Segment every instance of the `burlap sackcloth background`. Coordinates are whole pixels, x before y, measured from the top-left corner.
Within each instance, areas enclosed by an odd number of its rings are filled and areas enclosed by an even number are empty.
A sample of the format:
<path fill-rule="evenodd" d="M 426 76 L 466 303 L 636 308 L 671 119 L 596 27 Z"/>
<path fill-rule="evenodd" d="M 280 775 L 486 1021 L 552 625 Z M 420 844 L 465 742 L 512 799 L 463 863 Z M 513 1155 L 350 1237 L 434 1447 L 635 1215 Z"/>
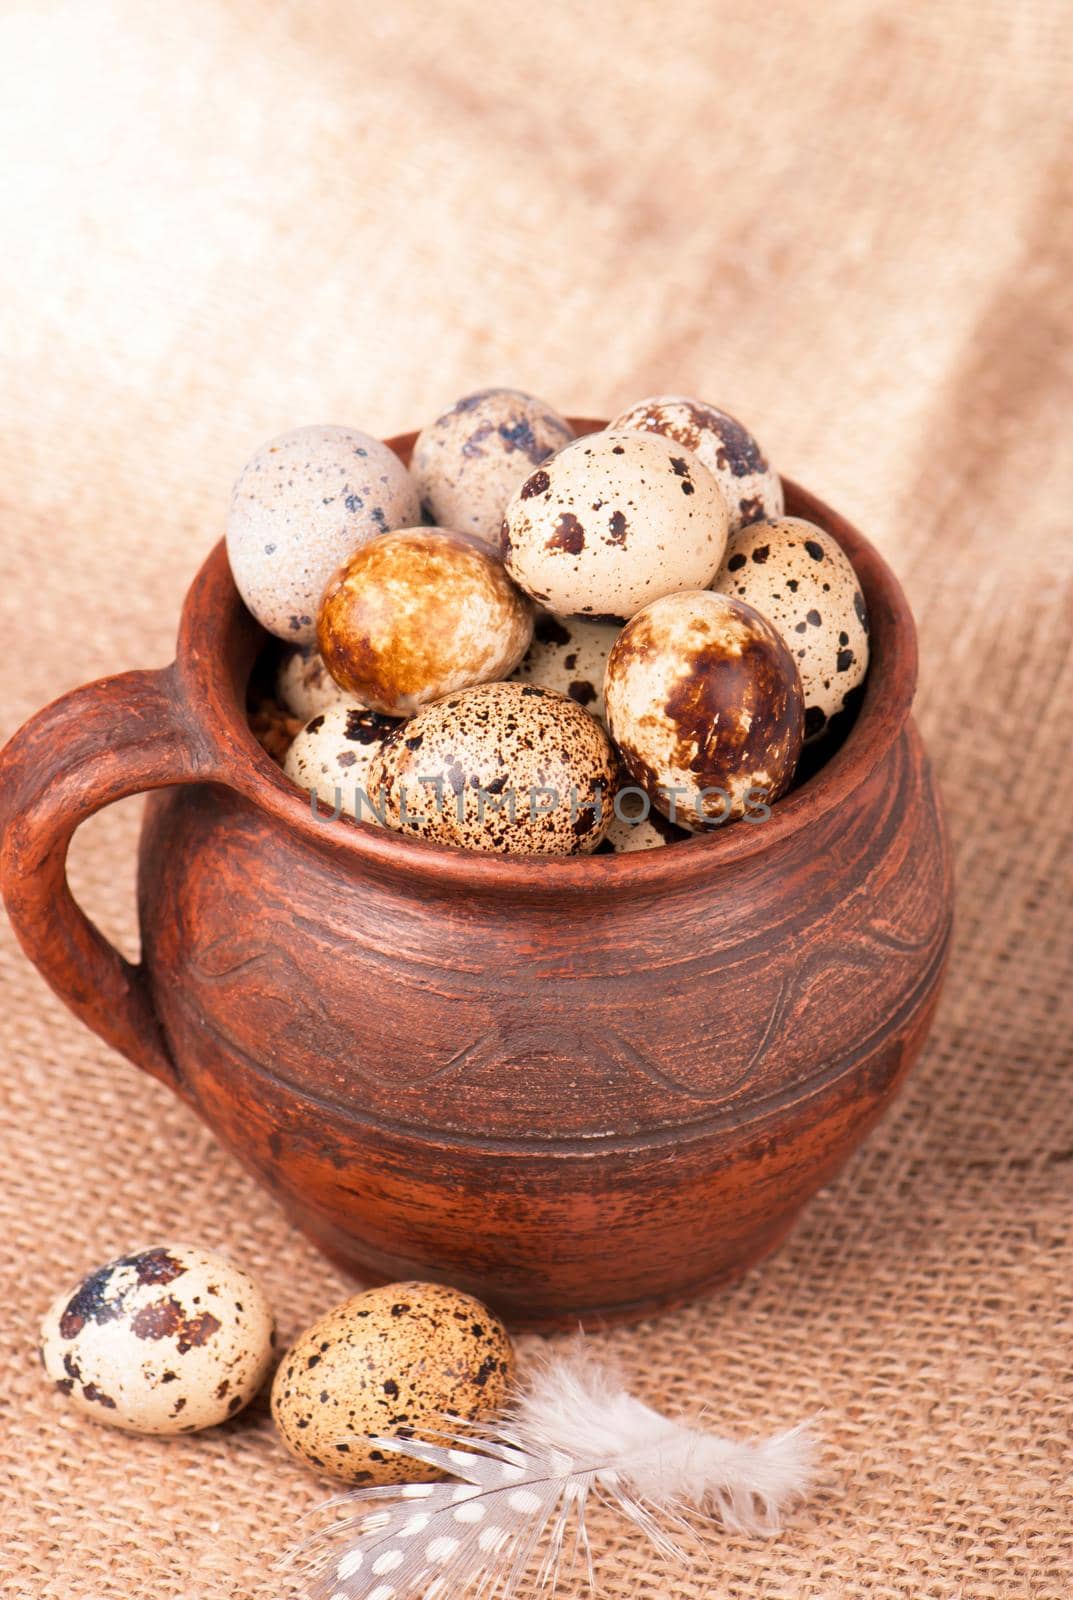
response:
<path fill-rule="evenodd" d="M 777 461 L 864 527 L 894 563 L 914 603 L 923 645 L 919 715 L 944 786 L 959 868 L 959 924 L 952 973 L 934 1038 L 897 1108 L 776 1256 L 733 1291 L 600 1340 L 651 1403 L 708 1407 L 724 1429 L 763 1432 L 821 1411 L 825 1450 L 818 1490 L 774 1543 L 722 1538 L 691 1570 L 670 1572 L 611 1518 L 599 1524 L 604 1592 L 613 1598 L 1066 1600 L 1073 1591 L 1073 1117 L 1070 1069 L 1073 548 L 1071 28 L 1064 0 L 947 0 L 897 7 L 874 3 L 496 4 L 91 4 L 7 6 L 0 17 L 5 247 L 0 255 L 3 734 L 59 691 L 102 673 L 168 660 L 182 592 L 220 529 L 231 479 L 259 441 L 298 422 L 336 420 L 384 433 L 419 424 L 467 389 L 498 381 L 531 388 L 569 411 L 599 413 L 668 387 L 725 402 L 757 429 Z M 132 1438 L 78 1421 L 42 1382 L 33 1349 L 36 1318 L 63 1283 L 122 1249 L 175 1235 L 226 1249 L 265 1281 L 287 1338 L 349 1290 L 183 1108 L 76 1025 L 22 959 L 5 923 L 0 941 L 0 1268 L 0 1591 L 7 1600 L 209 1600 L 281 1593 L 268 1564 L 325 1489 L 283 1456 L 263 1406 L 223 1430 L 171 1444 Z M 107 931 L 132 952 L 135 801 L 85 827 L 74 854 L 74 884 Z"/>

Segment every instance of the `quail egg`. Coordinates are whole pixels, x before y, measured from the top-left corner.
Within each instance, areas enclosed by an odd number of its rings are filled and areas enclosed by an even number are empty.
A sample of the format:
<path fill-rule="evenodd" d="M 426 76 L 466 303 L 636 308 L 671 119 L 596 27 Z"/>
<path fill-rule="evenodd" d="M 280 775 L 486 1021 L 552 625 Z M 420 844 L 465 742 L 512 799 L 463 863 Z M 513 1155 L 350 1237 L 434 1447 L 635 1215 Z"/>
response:
<path fill-rule="evenodd" d="M 831 719 L 848 709 L 867 672 L 869 656 L 868 617 L 864 599 L 852 563 L 832 535 L 803 518 L 782 518 L 753 524 L 733 535 L 713 587 L 748 602 L 776 627 L 797 662 L 805 701 L 805 739 L 811 741 L 824 734 Z"/>
<path fill-rule="evenodd" d="M 355 697 L 332 679 L 315 644 L 300 645 L 283 655 L 278 667 L 275 682 L 275 697 L 288 712 L 305 721 L 337 704 L 355 705 Z"/>
<path fill-rule="evenodd" d="M 164 1244 L 115 1259 L 91 1273 L 55 1301 L 43 1318 L 40 1349 L 45 1372 L 81 1413 L 125 1431 L 159 1435 L 187 1433 L 219 1424 L 242 1409 L 256 1394 L 269 1370 L 274 1342 L 273 1316 L 263 1293 L 253 1280 L 220 1255 L 185 1244 Z"/>
<path fill-rule="evenodd" d="M 507 506 L 500 543 L 511 576 L 536 600 L 560 615 L 582 614 L 610 619 L 629 616 L 650 600 L 681 589 L 706 586 L 718 569 L 726 542 L 728 509 L 713 476 L 687 451 L 655 434 L 610 431 L 578 438 L 526 478 Z"/>
<path fill-rule="evenodd" d="M 741 816 L 760 819 L 791 783 L 802 743 L 804 717 L 801 684 L 794 659 L 773 626 L 746 603 L 708 590 L 664 596 L 635 615 L 624 629 L 608 659 L 605 687 L 607 723 L 629 772 L 670 820 L 693 831 Z"/>
<path fill-rule="evenodd" d="M 513 675 L 514 681 L 534 683 L 568 695 L 595 717 L 602 719 L 604 710 L 603 685 L 607 656 L 621 629 L 621 624 L 573 617 L 561 619 L 543 610 L 536 615 L 532 644 Z"/>
<path fill-rule="evenodd" d="M 329 578 L 353 550 L 380 533 L 419 522 L 420 508 L 416 486 L 403 464 L 385 444 L 357 430 L 336 426 L 311 426 L 280 435 L 259 449 L 242 471 L 233 490 L 226 530 L 227 551 L 235 584 L 248 609 L 270 633 L 304 643 L 314 639 L 318 604 Z"/>
<path fill-rule="evenodd" d="M 509 676 L 524 655 L 532 636 L 533 608 L 509 578 L 499 557 L 476 539 L 443 529 L 420 527 L 385 535 L 359 548 L 328 584 L 318 615 L 318 642 L 330 674 L 361 702 L 386 715 L 409 716 L 422 705 L 460 688 Z"/>
<path fill-rule="evenodd" d="M 377 822 L 377 808 L 369 802 L 367 784 L 370 765 L 384 742 L 401 724 L 399 719 L 388 718 L 362 707 L 337 705 L 313 717 L 291 743 L 284 761 L 284 772 L 297 786 L 309 793 L 315 793 L 322 804 L 363 821 Z"/>
<path fill-rule="evenodd" d="M 376 1437 L 415 1436 L 440 1442 L 452 1416 L 476 1423 L 489 1418 L 503 1407 L 514 1372 L 514 1353 L 504 1325 L 480 1302 L 459 1290 L 435 1284 L 406 1282 L 386 1285 L 352 1297 L 309 1328 L 282 1359 L 272 1387 L 272 1414 L 285 1446 L 299 1461 L 322 1473 L 356 1485 L 397 1484 L 429 1477 L 427 1466 L 375 1445 Z"/>
<path fill-rule="evenodd" d="M 619 764 L 603 727 L 569 697 L 535 685 L 501 682 L 479 685 L 427 706 L 385 742 L 369 774 L 370 795 L 382 804 L 384 819 L 394 829 L 435 842 L 478 851 L 573 856 L 594 850 L 609 826 Z"/>
<path fill-rule="evenodd" d="M 689 839 L 690 833 L 671 822 L 653 805 L 646 792 L 638 787 L 626 785 L 615 796 L 610 824 L 597 852 L 601 854 L 622 854 L 651 850 Z"/>
<path fill-rule="evenodd" d="M 532 469 L 574 437 L 572 426 L 542 400 L 514 389 L 490 388 L 464 397 L 417 436 L 411 463 L 426 517 L 433 523 L 475 535 L 497 549 L 504 508 L 519 483 Z"/>
<path fill-rule="evenodd" d="M 755 438 L 733 416 L 708 403 L 680 396 L 654 396 L 634 404 L 611 423 L 612 429 L 638 429 L 657 433 L 692 451 L 716 479 L 728 504 L 730 530 L 762 518 L 780 517 L 784 505 L 782 484 Z"/>

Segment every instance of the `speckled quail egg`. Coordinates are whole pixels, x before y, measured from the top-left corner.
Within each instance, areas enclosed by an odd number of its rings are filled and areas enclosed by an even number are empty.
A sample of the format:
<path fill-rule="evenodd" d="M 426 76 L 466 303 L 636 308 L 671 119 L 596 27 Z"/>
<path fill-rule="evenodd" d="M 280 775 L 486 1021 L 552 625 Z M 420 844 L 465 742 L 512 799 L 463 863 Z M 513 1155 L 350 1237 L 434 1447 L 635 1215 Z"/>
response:
<path fill-rule="evenodd" d="M 803 696 L 795 661 L 773 626 L 745 602 L 710 591 L 693 591 L 660 598 L 634 616 L 612 649 L 608 661 L 605 685 L 607 723 L 630 774 L 665 815 L 693 832 L 744 815 L 757 816 L 786 790 L 793 777 L 803 738 Z"/>
<path fill-rule="evenodd" d="M 542 610 L 536 615 L 532 644 L 513 675 L 514 681 L 534 683 L 568 695 L 595 717 L 602 719 L 604 710 L 603 683 L 607 657 L 622 625 L 576 617 L 560 618 Z"/>
<path fill-rule="evenodd" d="M 314 638 L 317 608 L 327 581 L 354 549 L 380 533 L 419 522 L 421 508 L 415 483 L 397 456 L 382 442 L 350 428 L 326 425 L 300 428 L 275 438 L 258 450 L 242 471 L 233 490 L 226 530 L 227 551 L 235 584 L 248 609 L 267 630 L 286 639 L 307 642 Z"/>
<path fill-rule="evenodd" d="M 850 708 L 867 671 L 869 656 L 867 609 L 854 568 L 834 536 L 803 518 L 783 518 L 751 524 L 733 536 L 713 587 L 748 602 L 777 628 L 797 662 L 804 692 L 806 741 L 823 735 L 831 720 Z"/>
<path fill-rule="evenodd" d="M 770 466 L 758 442 L 733 416 L 706 402 L 679 396 L 654 396 L 634 404 L 611 423 L 612 429 L 638 429 L 657 433 L 692 451 L 715 477 L 727 501 L 731 530 L 760 518 L 780 516 L 785 505 L 780 477 Z"/>
<path fill-rule="evenodd" d="M 310 643 L 296 647 L 283 655 L 278 667 L 275 680 L 275 695 L 280 704 L 289 712 L 305 721 L 332 706 L 343 704 L 354 706 L 356 697 L 332 679 L 315 644 Z"/>
<path fill-rule="evenodd" d="M 593 851 L 607 830 L 619 767 L 604 728 L 567 696 L 533 685 L 505 682 L 479 685 L 428 706 L 387 740 L 369 771 L 370 796 L 382 802 L 386 824 L 400 831 L 441 844 L 487 852 L 512 852 L 540 855 L 575 855 Z"/>
<path fill-rule="evenodd" d="M 309 1328 L 281 1360 L 272 1388 L 272 1414 L 285 1445 L 298 1460 L 322 1473 L 357 1485 L 392 1484 L 429 1478 L 428 1467 L 374 1445 L 375 1437 L 415 1436 L 443 1443 L 444 1417 L 483 1421 L 502 1409 L 514 1371 L 514 1353 L 502 1323 L 474 1297 L 438 1284 L 406 1282 L 386 1285 L 352 1297 Z"/>
<path fill-rule="evenodd" d="M 688 839 L 690 834 L 670 821 L 652 804 L 646 792 L 638 787 L 627 785 L 619 790 L 614 799 L 612 816 L 607 832 L 596 853 L 601 854 L 621 854 L 652 850 Z"/>
<path fill-rule="evenodd" d="M 60 1295 L 43 1317 L 40 1354 L 46 1373 L 77 1409 L 94 1419 L 127 1431 L 159 1435 L 185 1434 L 221 1423 L 241 1410 L 256 1394 L 269 1370 L 274 1342 L 273 1315 L 262 1291 L 250 1277 L 219 1255 L 184 1243 L 153 1246 L 114 1260 L 87 1275 L 77 1287 Z"/>
<path fill-rule="evenodd" d="M 566 446 L 525 479 L 507 506 L 500 542 L 508 569 L 521 587 L 555 614 L 626 618 L 652 599 L 678 590 L 707 586 L 718 569 L 725 546 L 728 525 L 726 501 L 713 477 L 694 455 L 658 435 L 634 431 L 611 431 L 585 436 Z"/>
<path fill-rule="evenodd" d="M 358 549 L 327 586 L 318 616 L 318 644 L 331 675 L 363 703 L 387 715 L 409 716 L 422 705 L 460 688 L 509 676 L 524 655 L 532 636 L 533 612 L 530 603 L 509 578 L 498 555 L 472 537 L 439 528 L 420 527 L 385 535 Z"/>
<path fill-rule="evenodd" d="M 315 791 L 322 804 L 368 822 L 377 822 L 376 808 L 366 802 L 369 769 L 375 756 L 389 735 L 401 725 L 399 719 L 388 718 L 362 707 L 338 705 L 313 717 L 291 743 L 284 761 L 284 772 L 297 786 L 310 793 Z"/>
<path fill-rule="evenodd" d="M 410 463 L 426 517 L 433 523 L 475 535 L 497 549 L 504 508 L 521 481 L 538 464 L 574 437 L 572 426 L 540 399 L 515 389 L 491 388 L 464 397 L 419 433 Z"/>

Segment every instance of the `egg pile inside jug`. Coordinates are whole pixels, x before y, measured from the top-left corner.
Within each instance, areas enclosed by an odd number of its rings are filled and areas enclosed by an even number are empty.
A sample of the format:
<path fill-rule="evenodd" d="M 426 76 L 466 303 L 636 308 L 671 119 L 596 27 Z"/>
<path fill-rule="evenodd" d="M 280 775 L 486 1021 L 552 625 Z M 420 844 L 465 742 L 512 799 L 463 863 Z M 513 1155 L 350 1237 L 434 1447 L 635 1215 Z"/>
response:
<path fill-rule="evenodd" d="M 444 847 L 535 856 L 603 854 L 662 848 L 732 824 L 764 822 L 775 804 L 837 745 L 858 706 L 869 659 L 868 615 L 850 557 L 827 529 L 785 511 L 782 482 L 755 437 L 727 411 L 695 398 L 659 395 L 630 405 L 603 431 L 580 433 L 542 399 L 498 387 L 466 395 L 418 433 L 408 467 L 387 444 L 348 426 L 303 427 L 266 443 L 252 456 L 233 489 L 226 543 L 235 585 L 251 613 L 281 644 L 266 654 L 251 690 L 251 723 L 262 743 L 324 821 L 385 827 Z"/>

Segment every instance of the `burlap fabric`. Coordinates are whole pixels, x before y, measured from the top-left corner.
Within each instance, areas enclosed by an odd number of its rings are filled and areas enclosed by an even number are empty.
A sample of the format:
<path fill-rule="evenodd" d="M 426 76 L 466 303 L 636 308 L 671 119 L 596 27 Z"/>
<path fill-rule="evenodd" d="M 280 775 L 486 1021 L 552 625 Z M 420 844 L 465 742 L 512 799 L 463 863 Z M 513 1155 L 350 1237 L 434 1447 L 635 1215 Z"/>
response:
<path fill-rule="evenodd" d="M 183 589 L 220 528 L 231 478 L 255 445 L 282 427 L 329 419 L 388 433 L 420 422 L 464 390 L 498 380 L 527 387 L 576 412 L 606 412 L 663 387 L 726 402 L 756 427 L 779 463 L 866 528 L 899 570 L 920 620 L 923 672 L 918 712 L 945 790 L 959 869 L 959 923 L 952 973 L 932 1043 L 895 1111 L 774 1258 L 733 1291 L 601 1340 L 652 1403 L 708 1407 L 724 1428 L 760 1432 L 821 1411 L 825 1449 L 817 1492 L 774 1543 L 719 1538 L 713 1557 L 671 1573 L 612 1520 L 599 1524 L 607 1595 L 796 1600 L 1065 1600 L 1073 1590 L 1071 1004 L 1071 392 L 1070 12 L 1061 0 L 950 0 L 898 8 L 877 3 L 530 6 L 215 3 L 131 4 L 8 6 L 0 22 L 6 247 L 0 255 L 3 731 L 79 680 L 167 658 Z M 2 941 L 0 1590 L 7 1600 L 250 1600 L 283 1592 L 270 1563 L 324 1489 L 283 1456 L 263 1407 L 218 1432 L 169 1444 L 131 1438 L 79 1421 L 40 1379 L 34 1323 L 58 1286 L 118 1250 L 175 1235 L 222 1248 L 263 1278 L 288 1337 L 348 1289 L 185 1110 L 77 1026 L 34 976 L 4 925 Z M 75 850 L 75 885 L 106 929 L 131 951 L 136 801 L 88 825 Z"/>

